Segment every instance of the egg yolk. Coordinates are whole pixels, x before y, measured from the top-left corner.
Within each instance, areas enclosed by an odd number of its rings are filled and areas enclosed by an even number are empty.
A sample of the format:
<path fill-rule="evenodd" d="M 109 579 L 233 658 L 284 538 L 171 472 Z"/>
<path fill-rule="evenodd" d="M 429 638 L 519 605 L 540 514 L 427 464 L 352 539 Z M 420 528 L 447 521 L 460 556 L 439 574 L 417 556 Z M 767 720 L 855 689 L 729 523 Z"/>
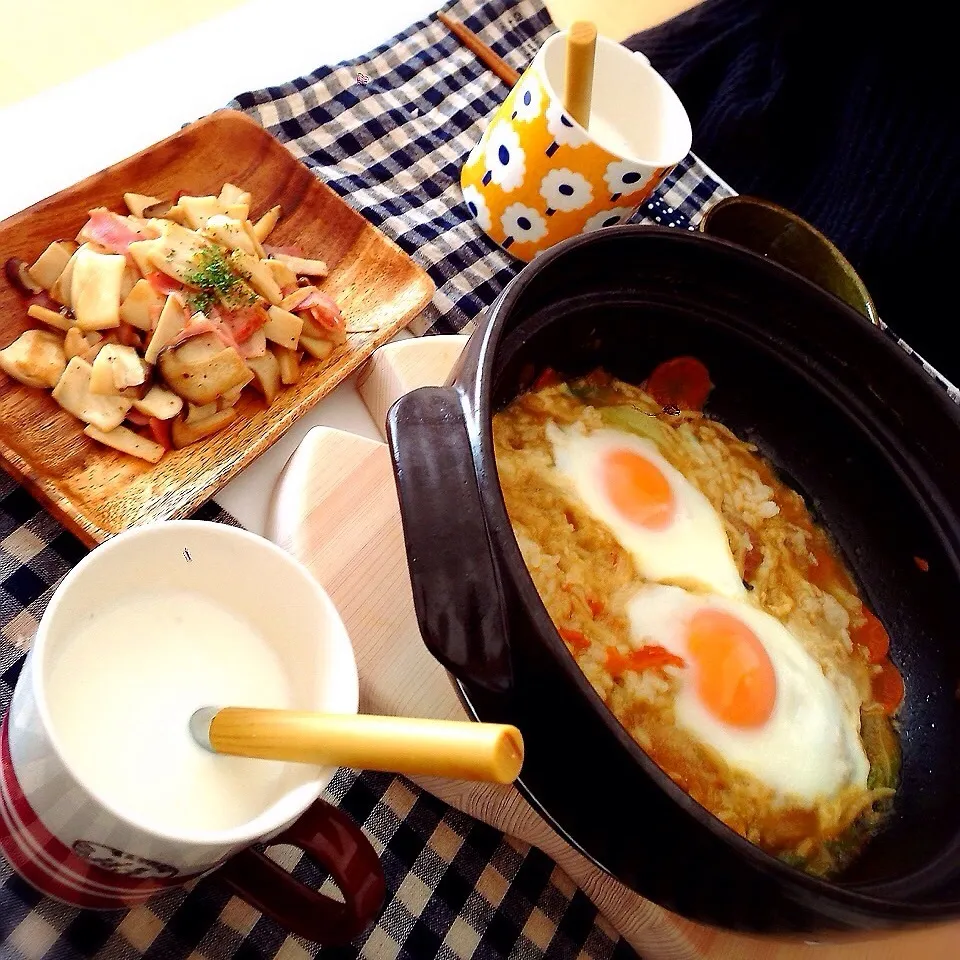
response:
<path fill-rule="evenodd" d="M 753 631 L 735 616 L 721 610 L 701 609 L 693 617 L 688 628 L 687 643 L 691 657 L 697 665 L 697 693 L 703 705 L 720 721 L 736 727 L 756 727 L 766 722 L 772 713 L 776 697 L 776 679 L 772 663 L 763 645 Z"/>
<path fill-rule="evenodd" d="M 631 522 L 652 530 L 662 530 L 670 524 L 676 511 L 674 493 L 667 478 L 656 465 L 635 451 L 623 449 L 609 451 L 603 458 L 601 473 L 603 485 L 610 502 L 621 515 Z"/>

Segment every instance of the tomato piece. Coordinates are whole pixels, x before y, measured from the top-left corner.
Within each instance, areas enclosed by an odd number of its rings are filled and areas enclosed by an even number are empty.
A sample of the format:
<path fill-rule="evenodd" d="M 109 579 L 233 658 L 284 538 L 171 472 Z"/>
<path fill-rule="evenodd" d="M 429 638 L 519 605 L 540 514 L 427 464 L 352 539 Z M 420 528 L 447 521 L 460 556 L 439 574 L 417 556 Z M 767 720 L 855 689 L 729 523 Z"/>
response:
<path fill-rule="evenodd" d="M 924 558 L 918 556 L 914 556 L 913 560 L 915 564 L 920 571 L 925 573 L 929 571 L 929 562 Z"/>
<path fill-rule="evenodd" d="M 647 379 L 646 390 L 661 406 L 673 406 L 686 410 L 701 411 L 713 386 L 706 366 L 694 357 L 682 356 L 664 362 L 657 366 Z"/>
<path fill-rule="evenodd" d="M 593 617 L 596 618 L 602 615 L 605 609 L 603 602 L 593 597 L 589 596 L 585 599 Z"/>
<path fill-rule="evenodd" d="M 579 651 L 585 650 L 590 647 L 590 642 L 581 631 L 565 628 L 559 628 L 559 632 L 563 640 Z"/>
<path fill-rule="evenodd" d="M 154 417 L 150 417 L 148 424 L 151 433 L 154 440 L 166 450 L 172 450 L 171 424 L 170 420 L 164 420 Z"/>
<path fill-rule="evenodd" d="M 536 390 L 555 385 L 561 382 L 558 374 L 552 368 L 547 367 L 539 374 L 533 384 L 533 389 Z"/>
<path fill-rule="evenodd" d="M 624 654 L 612 646 L 607 647 L 605 668 L 612 677 L 617 678 L 627 671 L 641 671 L 647 669 L 656 669 L 668 666 L 676 666 L 682 668 L 686 666 L 685 661 L 661 646 L 648 645 Z"/>
<path fill-rule="evenodd" d="M 889 636 L 879 619 L 864 604 L 862 611 L 865 621 L 850 631 L 851 638 L 854 643 L 865 648 L 870 663 L 879 664 L 883 662 L 889 653 Z"/>
<path fill-rule="evenodd" d="M 879 672 L 872 677 L 872 690 L 874 698 L 888 715 L 894 714 L 902 702 L 905 692 L 904 681 L 899 671 L 891 661 L 887 660 L 881 666 Z"/>

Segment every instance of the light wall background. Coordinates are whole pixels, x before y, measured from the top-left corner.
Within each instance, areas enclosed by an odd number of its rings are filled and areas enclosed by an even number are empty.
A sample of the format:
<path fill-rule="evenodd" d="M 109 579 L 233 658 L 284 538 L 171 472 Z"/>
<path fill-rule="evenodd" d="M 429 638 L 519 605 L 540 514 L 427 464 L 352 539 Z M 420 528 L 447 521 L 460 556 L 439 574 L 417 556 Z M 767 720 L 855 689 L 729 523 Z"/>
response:
<path fill-rule="evenodd" d="M 229 10 L 243 6 L 244 0 L 61 0 L 0 0 L 0 11 L 5 22 L 0 61 L 0 107 L 14 103 Z M 545 0 L 554 19 L 562 28 L 578 18 L 592 19 L 602 34 L 618 39 L 663 20 L 692 5 L 696 0 Z M 287 0 L 287 6 L 295 10 L 298 0 Z M 202 71 L 198 70 L 197 83 L 203 83 Z M 283 0 L 278 0 L 277 11 L 284 9 Z M 316 4 L 332 0 L 311 0 Z"/>

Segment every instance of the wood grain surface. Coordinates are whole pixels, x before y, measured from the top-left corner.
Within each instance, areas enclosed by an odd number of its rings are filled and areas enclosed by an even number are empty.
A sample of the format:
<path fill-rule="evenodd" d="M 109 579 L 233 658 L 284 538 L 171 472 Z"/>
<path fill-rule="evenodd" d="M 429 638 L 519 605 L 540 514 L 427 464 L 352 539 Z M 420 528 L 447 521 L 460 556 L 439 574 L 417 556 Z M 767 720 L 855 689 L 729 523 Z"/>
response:
<path fill-rule="evenodd" d="M 386 445 L 329 428 L 314 428 L 288 463 L 276 489 L 269 526 L 270 536 L 306 564 L 331 595 L 352 639 L 360 674 L 361 712 L 460 720 L 466 715 L 443 668 L 426 652 L 416 623 L 390 458 Z M 594 866 L 556 834 L 513 787 L 416 777 L 414 781 L 449 804 L 549 854 L 585 892 L 614 927 L 647 960 L 944 960 L 960 956 L 960 924 L 893 934 L 860 935 L 823 942 L 746 937 L 691 923 L 645 900 Z M 361 373 L 365 397 L 376 398 L 376 420 L 388 406 L 390 384 L 435 385 L 445 383 L 456 356 L 454 338 L 428 338 L 391 344 L 379 350 Z"/>
<path fill-rule="evenodd" d="M 26 387 L 4 376 L 0 388 L 0 464 L 24 484 L 71 530 L 89 545 L 140 522 L 186 516 L 194 511 L 362 363 L 372 351 L 409 323 L 431 299 L 434 283 L 407 255 L 318 180 L 277 141 L 244 114 L 218 110 L 163 141 L 0 223 L 0 263 L 15 255 L 32 263 L 51 240 L 75 237 L 92 207 L 105 206 L 122 212 L 125 190 L 169 199 L 180 189 L 197 195 L 216 194 L 227 180 L 253 193 L 252 219 L 279 203 L 284 215 L 270 239 L 273 244 L 299 244 L 307 255 L 325 259 L 331 272 L 321 287 L 338 301 L 347 322 L 348 340 L 327 361 L 306 361 L 300 382 L 283 390 L 268 410 L 259 398 L 244 395 L 235 423 L 214 437 L 169 454 L 156 467 L 107 449 L 82 435 L 82 424 L 60 408 L 46 391 Z M 4 278 L 0 278 L 0 348 L 31 326 L 23 300 Z"/>

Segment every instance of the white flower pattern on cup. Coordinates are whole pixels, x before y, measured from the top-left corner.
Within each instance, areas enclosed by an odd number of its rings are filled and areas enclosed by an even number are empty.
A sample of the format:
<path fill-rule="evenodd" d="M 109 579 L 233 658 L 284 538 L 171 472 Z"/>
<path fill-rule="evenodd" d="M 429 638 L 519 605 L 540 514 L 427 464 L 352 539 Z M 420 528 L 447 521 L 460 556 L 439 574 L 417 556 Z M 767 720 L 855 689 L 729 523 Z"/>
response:
<path fill-rule="evenodd" d="M 610 163 L 606 168 L 604 175 L 604 179 L 610 191 L 612 201 L 616 201 L 622 196 L 628 196 L 644 188 L 648 182 L 646 172 L 636 165 L 624 160 L 618 160 Z"/>
<path fill-rule="evenodd" d="M 505 235 L 502 245 L 506 250 L 515 242 L 536 242 L 543 238 L 547 232 L 546 222 L 538 211 L 521 203 L 514 203 L 506 208 L 501 219 L 501 225 Z"/>
<path fill-rule="evenodd" d="M 538 83 L 534 77 L 528 75 L 521 79 L 518 85 L 513 105 L 512 119 L 524 122 L 529 122 L 535 119 L 540 115 L 541 103 L 541 91 Z"/>
<path fill-rule="evenodd" d="M 546 110 L 547 128 L 553 137 L 553 141 L 546 150 L 546 155 L 551 158 L 561 144 L 576 148 L 588 142 L 588 136 L 565 114 L 559 101 L 551 100 Z"/>
<path fill-rule="evenodd" d="M 483 231 L 488 232 L 491 226 L 491 216 L 484 196 L 471 184 L 462 188 L 463 198 L 472 216 Z"/>
<path fill-rule="evenodd" d="M 492 180 L 506 192 L 510 192 L 522 185 L 525 173 L 525 155 L 520 143 L 520 137 L 508 121 L 499 121 L 491 125 L 485 152 L 486 170 L 482 179 L 483 186 L 487 186 Z"/>
<path fill-rule="evenodd" d="M 629 217 L 634 208 L 630 207 L 621 206 L 607 209 L 599 212 L 587 219 L 581 232 L 586 233 L 603 228 L 604 227 L 617 225 Z"/>
<path fill-rule="evenodd" d="M 588 205 L 593 199 L 592 184 L 581 174 L 566 168 L 558 168 L 549 171 L 542 179 L 539 192 L 547 204 L 546 214 L 551 217 L 557 210 L 565 212 L 580 209 Z"/>

